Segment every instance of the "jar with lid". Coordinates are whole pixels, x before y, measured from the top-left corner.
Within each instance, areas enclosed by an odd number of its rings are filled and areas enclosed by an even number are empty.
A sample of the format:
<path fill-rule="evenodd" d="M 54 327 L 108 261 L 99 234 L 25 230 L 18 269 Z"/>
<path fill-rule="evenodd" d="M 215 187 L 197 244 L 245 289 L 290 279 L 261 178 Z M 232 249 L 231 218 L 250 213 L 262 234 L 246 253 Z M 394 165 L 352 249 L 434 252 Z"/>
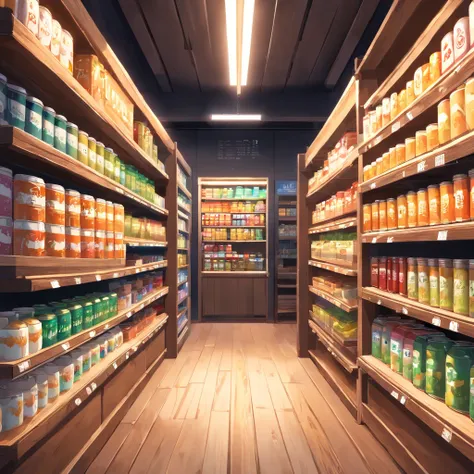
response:
<path fill-rule="evenodd" d="M 390 169 L 391 169 L 395 168 L 397 164 L 396 153 L 396 147 L 393 147 L 389 149 L 389 161 Z"/>
<path fill-rule="evenodd" d="M 429 275 L 429 302 L 430 306 L 435 307 L 439 307 L 439 298 L 440 300 L 439 291 L 439 268 L 438 259 L 434 258 L 428 259 Z"/>
<path fill-rule="evenodd" d="M 379 269 L 378 273 L 379 281 L 379 285 L 378 287 L 380 290 L 387 291 L 387 258 L 385 257 L 379 257 L 378 262 L 379 260 Z"/>
<path fill-rule="evenodd" d="M 422 131 L 417 131 L 415 135 L 415 148 L 416 156 L 418 156 L 427 152 L 427 137 L 426 130 L 420 130 Z"/>
<path fill-rule="evenodd" d="M 417 197 L 418 209 L 417 218 L 418 226 L 427 226 L 429 223 L 429 215 L 428 198 L 426 189 L 420 189 L 417 193 Z"/>
<path fill-rule="evenodd" d="M 439 139 L 438 124 L 434 123 L 429 125 L 428 126 L 426 130 L 427 136 L 427 151 L 431 151 L 439 146 Z"/>
<path fill-rule="evenodd" d="M 445 99 L 438 104 L 438 132 L 439 144 L 443 144 L 451 140 L 450 112 L 450 99 Z"/>
<path fill-rule="evenodd" d="M 371 204 L 365 204 L 363 207 L 363 232 L 371 232 L 372 230 L 372 208 Z"/>
<path fill-rule="evenodd" d="M 399 294 L 403 296 L 407 296 L 407 258 L 405 257 L 399 257 L 398 262 L 398 284 Z"/>
<path fill-rule="evenodd" d="M 380 200 L 378 201 L 379 207 L 378 211 L 379 221 L 379 230 L 382 231 L 386 231 L 387 229 L 387 202 L 384 200 Z"/>
<path fill-rule="evenodd" d="M 429 215 L 429 225 L 436 225 L 440 224 L 441 220 L 440 199 L 440 191 L 438 185 L 429 185 L 428 188 Z"/>
<path fill-rule="evenodd" d="M 397 220 L 398 224 L 398 228 L 401 229 L 407 228 L 408 224 L 407 202 L 407 198 L 405 195 L 401 195 L 397 197 L 397 212 L 398 216 Z"/>
<path fill-rule="evenodd" d="M 472 260 L 469 260 L 469 315 L 470 317 L 474 317 L 474 260 L 470 259 Z"/>
<path fill-rule="evenodd" d="M 405 144 L 397 144 L 396 147 L 396 164 L 399 165 L 405 162 L 406 161 L 406 157 Z"/>
<path fill-rule="evenodd" d="M 390 198 L 386 200 L 387 206 L 387 227 L 389 230 L 398 228 L 397 227 L 397 204 L 395 199 L 394 198 Z"/>
<path fill-rule="evenodd" d="M 439 259 L 439 277 L 440 299 L 440 308 L 451 311 L 453 310 L 453 263 L 451 259 Z"/>
<path fill-rule="evenodd" d="M 463 174 L 458 174 L 453 177 L 454 208 L 454 218 L 455 222 L 460 222 L 465 221 L 470 219 L 470 211 L 469 206 L 470 200 L 468 179 L 467 175 Z"/>
<path fill-rule="evenodd" d="M 379 229 L 379 201 L 375 201 L 375 202 L 371 204 L 371 213 L 372 231 L 378 231 Z"/>
<path fill-rule="evenodd" d="M 418 301 L 423 304 L 429 304 L 430 300 L 430 285 L 429 278 L 428 263 L 427 259 L 423 258 L 417 258 L 418 283 Z"/>
<path fill-rule="evenodd" d="M 382 156 L 382 172 L 385 172 L 389 170 L 390 168 L 390 154 L 389 152 L 385 152 Z"/>
<path fill-rule="evenodd" d="M 411 257 L 407 259 L 407 294 L 408 298 L 414 300 L 418 300 L 418 275 L 417 262 L 415 258 Z"/>
<path fill-rule="evenodd" d="M 377 288 L 379 288 L 379 259 L 376 257 L 371 257 L 371 286 Z"/>
<path fill-rule="evenodd" d="M 469 261 L 465 259 L 453 259 L 453 311 L 458 314 L 469 315 Z"/>
<path fill-rule="evenodd" d="M 465 87 L 461 86 L 450 95 L 450 117 L 451 139 L 454 139 L 459 136 L 463 134 L 467 131 L 466 113 L 465 100 Z"/>
<path fill-rule="evenodd" d="M 409 228 L 416 227 L 417 225 L 417 213 L 418 215 L 417 206 L 417 196 L 415 192 L 413 191 L 409 191 L 406 196 L 407 203 L 408 221 L 408 226 Z"/>
<path fill-rule="evenodd" d="M 415 137 L 410 137 L 405 139 L 405 157 L 406 161 L 408 161 L 412 159 L 416 156 L 416 141 Z"/>
<path fill-rule="evenodd" d="M 392 260 L 392 275 L 389 290 L 392 293 L 399 293 L 399 258 L 397 257 L 393 257 Z"/>

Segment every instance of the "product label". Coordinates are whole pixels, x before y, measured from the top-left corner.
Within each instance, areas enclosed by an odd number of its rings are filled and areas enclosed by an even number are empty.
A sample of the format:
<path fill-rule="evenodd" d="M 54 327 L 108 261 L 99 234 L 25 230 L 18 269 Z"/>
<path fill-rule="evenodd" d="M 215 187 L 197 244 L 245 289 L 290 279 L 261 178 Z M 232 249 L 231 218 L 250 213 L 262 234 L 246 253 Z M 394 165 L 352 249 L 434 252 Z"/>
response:
<path fill-rule="evenodd" d="M 49 136 L 49 137 L 53 137 L 54 135 L 54 124 L 51 122 L 47 120 L 44 120 L 43 123 L 43 133 Z"/>
<path fill-rule="evenodd" d="M 114 171 L 114 167 L 112 163 L 109 161 L 105 161 L 105 169 L 109 171 Z"/>
<path fill-rule="evenodd" d="M 67 144 L 72 148 L 77 149 L 78 145 L 78 137 L 70 133 L 68 133 L 67 136 Z"/>
<path fill-rule="evenodd" d="M 36 112 L 31 110 L 29 113 L 29 120 L 33 126 L 34 125 L 38 130 L 41 130 L 42 124 L 42 116 Z"/>
<path fill-rule="evenodd" d="M 14 119 L 21 121 L 25 121 L 26 111 L 26 106 L 14 100 L 10 99 L 9 100 L 9 109 L 11 114 Z"/>
<path fill-rule="evenodd" d="M 86 157 L 88 156 L 88 146 L 84 144 L 80 143 L 78 145 L 78 150 L 80 154 Z"/>
<path fill-rule="evenodd" d="M 102 155 L 98 155 L 97 153 L 96 157 L 96 161 L 97 165 L 99 168 L 103 168 L 104 166 L 104 157 Z"/>
<path fill-rule="evenodd" d="M 60 127 L 55 127 L 55 136 L 58 141 L 64 146 L 66 145 L 66 130 Z"/>
<path fill-rule="evenodd" d="M 398 341 L 391 340 L 391 352 L 394 353 L 398 354 L 400 351 L 400 345 Z"/>
<path fill-rule="evenodd" d="M 89 149 L 89 165 L 93 167 L 95 167 L 96 161 L 96 152 Z"/>

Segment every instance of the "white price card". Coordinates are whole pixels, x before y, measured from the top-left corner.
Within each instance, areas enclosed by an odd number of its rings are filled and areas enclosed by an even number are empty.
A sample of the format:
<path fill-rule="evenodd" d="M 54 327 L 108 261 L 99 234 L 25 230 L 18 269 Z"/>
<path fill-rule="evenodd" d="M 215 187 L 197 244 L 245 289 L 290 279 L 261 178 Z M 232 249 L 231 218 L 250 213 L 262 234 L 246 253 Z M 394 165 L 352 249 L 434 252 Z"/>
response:
<path fill-rule="evenodd" d="M 86 392 L 88 396 L 92 393 L 92 389 L 90 387 L 86 387 Z"/>
<path fill-rule="evenodd" d="M 398 400 L 399 395 L 396 391 L 392 391 L 391 394 L 392 397 Z"/>
<path fill-rule="evenodd" d="M 382 136 L 378 136 L 375 140 L 375 144 L 377 145 L 377 144 L 381 143 L 382 139 Z"/>
<path fill-rule="evenodd" d="M 30 359 L 19 364 L 18 367 L 19 372 L 22 373 L 30 367 Z"/>
<path fill-rule="evenodd" d="M 126 358 L 126 360 L 128 360 L 130 355 L 129 356 L 129 352 L 127 352 L 125 356 Z"/>
<path fill-rule="evenodd" d="M 375 189 L 376 187 L 376 182 L 372 182 L 374 183 L 371 183 L 370 188 L 371 189 Z"/>
<path fill-rule="evenodd" d="M 97 275 L 95 276 L 96 280 L 97 281 L 101 281 L 101 275 Z"/>
<path fill-rule="evenodd" d="M 60 282 L 59 284 L 58 280 L 51 280 L 50 283 L 52 288 L 59 288 L 60 286 Z"/>
<path fill-rule="evenodd" d="M 138 349 L 138 346 L 134 346 L 133 349 L 135 353 Z"/>
<path fill-rule="evenodd" d="M 450 321 L 449 326 L 449 328 L 451 331 L 458 332 L 459 328 L 459 323 L 455 321 Z"/>
<path fill-rule="evenodd" d="M 439 231 L 438 233 L 437 240 L 440 241 L 446 241 L 448 236 L 448 231 L 446 230 L 442 231 Z"/>
<path fill-rule="evenodd" d="M 392 125 L 392 133 L 393 133 L 399 130 L 400 128 L 400 122 L 397 122 Z"/>
<path fill-rule="evenodd" d="M 426 161 L 422 160 L 424 161 L 420 161 L 417 165 L 417 173 L 424 172 L 426 168 Z"/>
<path fill-rule="evenodd" d="M 139 308 L 139 310 L 142 310 L 144 308 L 144 304 L 142 303 Z"/>
<path fill-rule="evenodd" d="M 433 317 L 432 320 L 432 324 L 439 327 L 441 326 L 441 319 L 438 317 Z"/>
<path fill-rule="evenodd" d="M 104 327 L 105 330 L 109 329 L 109 324 L 107 323 Z"/>
<path fill-rule="evenodd" d="M 94 330 L 89 332 L 89 337 L 91 338 L 95 337 L 96 333 L 96 331 Z"/>
<path fill-rule="evenodd" d="M 387 243 L 393 243 L 394 239 L 393 235 L 392 237 L 388 237 L 387 239 Z"/>
<path fill-rule="evenodd" d="M 408 309 L 406 307 L 402 307 L 402 312 L 404 315 L 408 315 Z"/>
<path fill-rule="evenodd" d="M 381 305 L 381 303 L 382 303 L 380 299 L 377 300 L 377 305 Z"/>
<path fill-rule="evenodd" d="M 405 396 L 402 396 L 400 399 L 400 403 L 403 405 L 405 405 L 406 401 L 407 400 Z"/>
<path fill-rule="evenodd" d="M 135 268 L 135 272 L 136 274 L 140 272 L 141 271 L 138 267 L 136 270 Z"/>
<path fill-rule="evenodd" d="M 63 350 L 65 350 L 65 351 L 69 349 L 70 348 L 70 344 L 68 341 L 67 343 L 63 343 L 62 346 Z"/>
<path fill-rule="evenodd" d="M 93 391 L 97 388 L 97 385 L 94 381 L 91 385 L 91 387 Z"/>
<path fill-rule="evenodd" d="M 76 406 L 79 406 L 82 402 L 83 401 L 79 398 L 76 398 L 75 401 Z"/>
<path fill-rule="evenodd" d="M 132 312 L 128 312 L 126 315 L 127 318 L 130 318 L 132 316 Z"/>
<path fill-rule="evenodd" d="M 82 282 L 80 277 L 76 277 L 74 278 L 75 282 L 76 285 L 80 285 Z"/>
<path fill-rule="evenodd" d="M 120 192 L 118 193 L 124 194 L 124 190 L 118 187 L 115 187 L 116 192 Z"/>
<path fill-rule="evenodd" d="M 115 362 L 114 361 L 113 366 L 114 370 L 118 369 L 117 368 L 117 363 Z"/>
<path fill-rule="evenodd" d="M 119 278 L 119 274 L 120 273 L 117 272 L 113 273 L 113 278 Z"/>
<path fill-rule="evenodd" d="M 414 118 L 412 113 L 411 111 L 406 114 L 407 119 L 411 121 Z"/>
<path fill-rule="evenodd" d="M 372 243 L 376 243 L 377 241 L 377 237 L 373 237 L 372 239 Z"/>
<path fill-rule="evenodd" d="M 451 442 L 452 438 L 452 431 L 447 428 L 443 428 L 442 435 L 441 435 L 443 439 L 449 443 Z"/>
<path fill-rule="evenodd" d="M 436 156 L 435 157 L 435 167 L 443 166 L 445 163 L 445 154 L 443 153 Z"/>

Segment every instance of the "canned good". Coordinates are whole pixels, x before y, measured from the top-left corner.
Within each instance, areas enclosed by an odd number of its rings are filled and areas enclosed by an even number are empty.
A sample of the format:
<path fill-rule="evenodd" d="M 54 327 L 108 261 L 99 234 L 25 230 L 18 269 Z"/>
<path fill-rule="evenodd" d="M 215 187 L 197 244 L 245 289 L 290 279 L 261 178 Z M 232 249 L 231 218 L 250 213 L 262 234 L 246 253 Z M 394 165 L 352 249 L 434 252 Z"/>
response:
<path fill-rule="evenodd" d="M 70 227 L 66 227 L 65 230 L 66 255 L 66 257 L 71 258 L 81 258 L 81 232 L 80 228 Z"/>
<path fill-rule="evenodd" d="M 13 175 L 12 170 L 8 169 L 9 168 L 0 167 L 0 216 L 12 218 L 13 198 Z M 0 238 L 0 242 L 2 241 Z"/>
<path fill-rule="evenodd" d="M 25 132 L 27 132 L 36 138 L 42 139 L 43 117 L 43 102 L 36 98 L 31 96 L 27 96 L 26 99 Z"/>
<path fill-rule="evenodd" d="M 96 142 L 96 171 L 103 175 L 105 174 L 105 169 L 104 154 L 105 150 L 104 145 L 102 142 Z"/>
<path fill-rule="evenodd" d="M 60 393 L 68 391 L 72 388 L 74 380 L 74 364 L 70 356 L 66 355 L 55 360 L 52 364 L 55 368 L 56 367 L 59 373 L 59 381 Z"/>
<path fill-rule="evenodd" d="M 121 164 L 121 160 L 119 158 L 117 154 L 113 154 L 115 155 L 114 158 L 115 158 L 114 163 L 114 180 L 119 183 L 120 183 Z"/>
<path fill-rule="evenodd" d="M 430 341 L 426 349 L 426 375 L 425 390 L 428 395 L 439 399 L 444 400 L 445 396 L 445 373 L 446 357 L 447 353 L 452 346 L 454 342 L 447 340 L 434 340 Z"/>
<path fill-rule="evenodd" d="M 58 329 L 58 325 L 57 316 L 51 312 L 42 314 L 36 314 L 36 318 L 41 322 L 42 328 L 43 348 L 49 347 L 57 343 Z"/>
<path fill-rule="evenodd" d="M 96 230 L 95 235 L 95 258 L 104 259 L 105 257 L 105 245 L 106 240 L 105 231 L 101 230 Z"/>
<path fill-rule="evenodd" d="M 60 115 L 56 115 L 55 120 L 55 128 L 54 147 L 61 152 L 66 153 L 67 147 L 67 120 L 64 116 Z"/>
<path fill-rule="evenodd" d="M 66 227 L 80 228 L 81 210 L 81 196 L 79 192 L 74 190 L 68 189 L 66 192 L 65 200 L 66 204 Z"/>
<path fill-rule="evenodd" d="M 474 367 L 474 345 L 462 344 L 457 343 L 451 347 L 446 357 L 446 375 L 445 402 L 448 407 L 465 414 L 469 414 L 470 404 L 470 375 L 471 367 Z"/>
<path fill-rule="evenodd" d="M 65 225 L 65 191 L 63 187 L 56 184 L 46 183 L 46 223 L 48 224 Z"/>
<path fill-rule="evenodd" d="M 441 74 L 441 52 L 437 51 L 437 52 L 431 54 L 430 57 L 430 82 L 431 84 L 435 82 L 440 78 Z"/>
<path fill-rule="evenodd" d="M 89 301 L 84 303 L 83 308 L 83 330 L 88 329 L 94 326 L 94 312 L 93 303 Z"/>
<path fill-rule="evenodd" d="M 88 166 L 95 170 L 96 170 L 96 165 L 97 161 L 96 154 L 96 148 L 97 144 L 96 140 L 92 137 L 88 137 Z"/>
<path fill-rule="evenodd" d="M 115 155 L 112 148 L 105 148 L 104 151 L 104 172 L 105 176 L 111 179 L 114 179 L 115 167 Z"/>
<path fill-rule="evenodd" d="M 66 153 L 74 159 L 78 159 L 78 127 L 75 123 L 67 122 L 67 136 Z"/>
<path fill-rule="evenodd" d="M 81 194 L 81 222 L 80 226 L 83 231 L 85 229 L 90 230 L 95 230 L 95 201 L 94 197 L 89 195 Z"/>
<path fill-rule="evenodd" d="M 7 361 L 13 361 L 28 356 L 29 352 L 28 343 L 28 328 L 27 324 L 20 320 L 14 319 L 0 318 L 0 352 L 2 360 Z"/>
<path fill-rule="evenodd" d="M 110 201 L 106 201 L 106 220 L 107 218 L 106 225 L 106 229 L 109 233 L 109 231 L 114 231 L 114 204 Z"/>
<path fill-rule="evenodd" d="M 73 351 L 69 354 L 73 362 L 74 366 L 74 383 L 78 382 L 80 379 L 83 373 L 83 355 L 82 351 L 80 349 Z"/>
<path fill-rule="evenodd" d="M 110 231 L 107 231 L 106 234 L 105 258 L 108 259 L 114 258 L 114 232 Z"/>
<path fill-rule="evenodd" d="M 52 22 L 52 14 L 47 8 L 43 6 L 39 6 L 39 32 L 38 37 L 42 45 L 49 49 L 50 49 L 52 36 L 52 31 L 53 27 Z"/>
<path fill-rule="evenodd" d="M 72 320 L 70 311 L 67 309 L 58 309 L 55 313 L 57 318 L 58 324 L 58 342 L 71 337 L 72 331 Z"/>
<path fill-rule="evenodd" d="M 81 229 L 81 258 L 95 258 L 95 245 L 94 230 Z"/>
<path fill-rule="evenodd" d="M 54 141 L 55 135 L 54 131 L 55 127 L 55 118 L 56 114 L 54 110 L 50 107 L 45 106 L 43 109 L 42 132 L 42 140 L 49 145 L 54 146 Z"/>
<path fill-rule="evenodd" d="M 7 119 L 7 77 L 2 74 L 0 74 L 0 125 L 4 125 L 8 124 Z"/>
<path fill-rule="evenodd" d="M 38 408 L 41 409 L 46 407 L 48 403 L 48 395 L 49 391 L 48 386 L 48 375 L 37 371 L 33 372 L 33 376 L 36 382 L 38 389 Z"/>
<path fill-rule="evenodd" d="M 441 43 L 442 65 L 442 73 L 446 72 L 454 63 L 455 58 L 454 57 L 454 49 L 453 36 L 453 32 L 448 32 L 443 38 Z"/>
<path fill-rule="evenodd" d="M 44 222 L 23 220 L 14 220 L 14 229 L 13 233 L 14 237 L 14 255 L 37 256 L 43 256 L 45 249 L 45 227 Z"/>
<path fill-rule="evenodd" d="M 84 316 L 83 311 L 83 307 L 79 304 L 77 304 L 70 307 L 69 306 L 69 310 L 71 314 L 71 328 L 72 326 L 71 332 L 73 335 L 78 333 L 82 331 L 83 329 L 83 318 Z"/>
<path fill-rule="evenodd" d="M 26 111 L 26 91 L 24 88 L 11 84 L 7 84 L 6 88 L 7 94 L 7 110 L 6 119 L 9 124 L 23 130 L 25 129 Z"/>
<path fill-rule="evenodd" d="M 406 82 L 406 92 L 407 102 L 407 106 L 411 105 L 411 103 L 415 100 L 414 87 L 414 82 L 413 80 Z"/>
<path fill-rule="evenodd" d="M 116 259 L 120 259 L 125 258 L 125 251 L 123 239 L 123 233 L 114 232 L 114 258 Z"/>
<path fill-rule="evenodd" d="M 45 224 L 45 253 L 47 256 L 58 257 L 65 257 L 65 230 L 64 226 L 60 225 L 50 224 Z"/>
<path fill-rule="evenodd" d="M 426 130 L 427 136 L 427 151 L 431 151 L 439 146 L 439 136 L 438 125 L 437 123 L 433 123 L 428 126 Z"/>
<path fill-rule="evenodd" d="M 451 140 L 451 130 L 450 107 L 450 99 L 445 99 L 438 104 L 438 133 L 439 143 L 443 144 Z"/>
<path fill-rule="evenodd" d="M 45 184 L 43 179 L 34 176 L 30 176 L 21 174 L 17 174 L 14 178 L 14 213 L 15 219 L 37 221 L 45 221 Z"/>
<path fill-rule="evenodd" d="M 453 37 L 454 57 L 455 61 L 459 61 L 467 52 L 470 48 L 470 40 L 469 21 L 469 17 L 463 17 L 458 20 L 454 26 Z"/>
<path fill-rule="evenodd" d="M 460 87 L 450 95 L 450 117 L 451 139 L 453 139 L 461 135 L 467 131 L 466 115 L 465 96 L 465 87 Z"/>
<path fill-rule="evenodd" d="M 124 206 L 120 204 L 114 203 L 114 232 L 122 233 L 123 235 L 124 229 L 124 217 L 125 215 Z"/>
<path fill-rule="evenodd" d="M 95 204 L 95 230 L 98 231 L 105 231 L 106 229 L 106 221 L 107 217 L 106 212 L 106 201 L 100 198 L 97 198 Z"/>
<path fill-rule="evenodd" d="M 51 40 L 50 49 L 53 55 L 59 60 L 60 58 L 61 46 L 62 32 L 62 28 L 60 24 L 57 20 L 53 19 L 52 22 L 52 35 Z"/>
<path fill-rule="evenodd" d="M 62 29 L 61 41 L 60 56 L 59 60 L 61 64 L 67 69 L 68 69 L 71 74 L 73 73 L 73 56 L 74 48 L 72 35 L 66 30 Z"/>
<path fill-rule="evenodd" d="M 89 138 L 87 133 L 79 129 L 78 135 L 77 156 L 79 161 L 85 165 L 89 165 Z"/>
<path fill-rule="evenodd" d="M 38 0 L 27 0 L 18 2 L 17 11 L 17 17 L 37 38 L 39 35 L 39 4 Z"/>

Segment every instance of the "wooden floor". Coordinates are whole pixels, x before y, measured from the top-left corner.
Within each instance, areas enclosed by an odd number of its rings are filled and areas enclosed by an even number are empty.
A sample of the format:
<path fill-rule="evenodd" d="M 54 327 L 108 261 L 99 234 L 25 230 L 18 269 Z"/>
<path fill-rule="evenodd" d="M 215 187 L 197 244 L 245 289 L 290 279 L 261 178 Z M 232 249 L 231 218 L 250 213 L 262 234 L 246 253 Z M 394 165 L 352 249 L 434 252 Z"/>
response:
<path fill-rule="evenodd" d="M 193 324 L 191 334 L 177 359 L 164 361 L 88 470 L 88 474 L 108 473 L 159 474 L 224 473 L 241 474 L 264 473 L 348 473 L 396 474 L 400 472 L 390 457 L 366 428 L 357 424 L 309 359 L 297 359 L 295 350 L 296 328 L 293 324 L 274 325 L 260 324 Z"/>

